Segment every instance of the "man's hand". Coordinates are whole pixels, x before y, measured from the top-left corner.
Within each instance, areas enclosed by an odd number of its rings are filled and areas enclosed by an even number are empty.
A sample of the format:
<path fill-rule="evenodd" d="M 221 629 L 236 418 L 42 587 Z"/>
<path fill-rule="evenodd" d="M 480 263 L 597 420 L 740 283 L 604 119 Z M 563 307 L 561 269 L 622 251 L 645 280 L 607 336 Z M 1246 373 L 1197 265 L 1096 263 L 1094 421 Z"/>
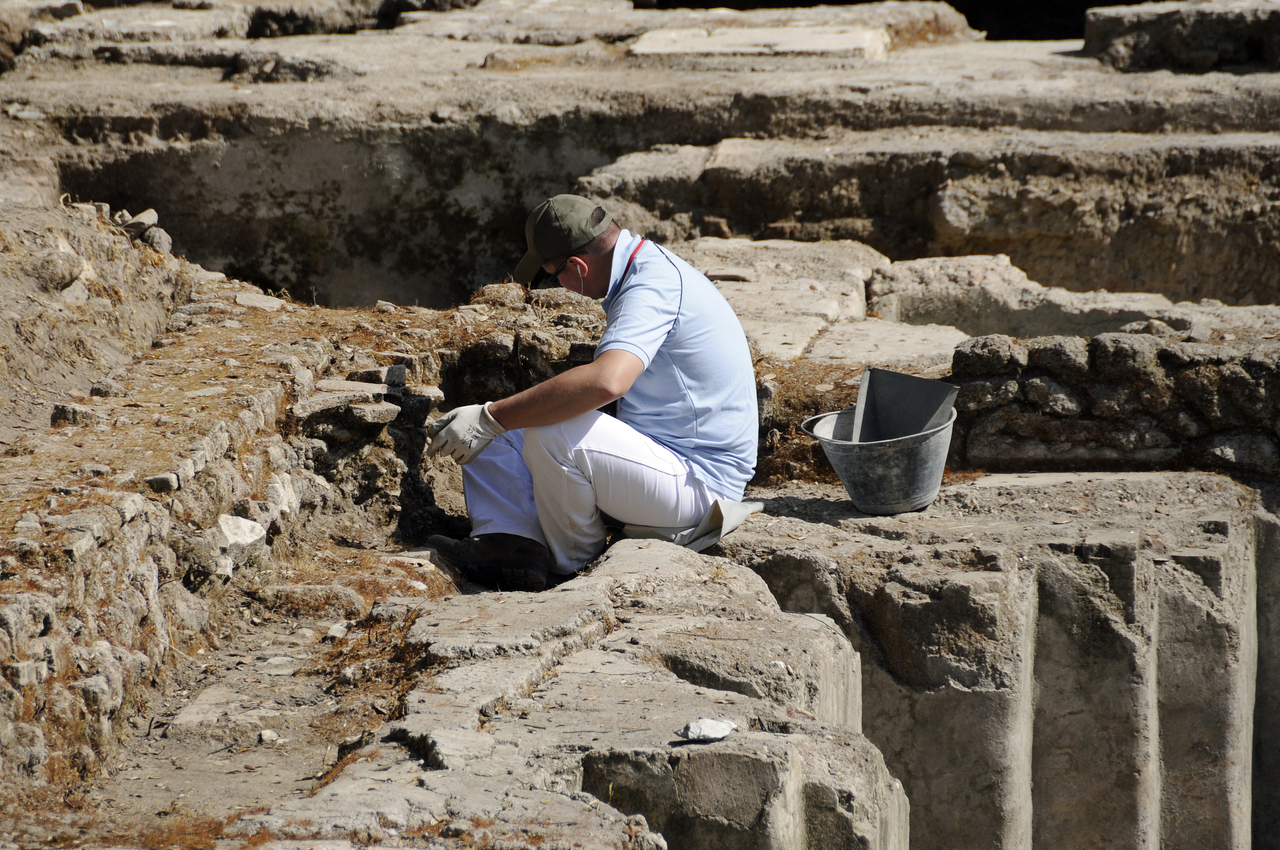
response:
<path fill-rule="evenodd" d="M 431 443 L 427 451 L 429 457 L 442 452 L 461 464 L 467 464 L 485 449 L 493 439 L 508 431 L 489 412 L 487 403 L 483 405 L 469 405 L 458 408 L 442 416 L 428 427 Z"/>

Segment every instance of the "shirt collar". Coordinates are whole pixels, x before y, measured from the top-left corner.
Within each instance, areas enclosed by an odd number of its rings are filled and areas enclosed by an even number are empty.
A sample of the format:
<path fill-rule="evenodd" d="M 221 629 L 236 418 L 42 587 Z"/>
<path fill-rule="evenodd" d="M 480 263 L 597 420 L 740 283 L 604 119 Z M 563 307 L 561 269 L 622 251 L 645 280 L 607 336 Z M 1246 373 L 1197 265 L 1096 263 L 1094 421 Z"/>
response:
<path fill-rule="evenodd" d="M 643 237 L 633 234 L 626 229 L 622 229 L 615 244 L 612 260 L 610 283 L 606 297 L 612 296 L 620 283 L 628 261 Z"/>

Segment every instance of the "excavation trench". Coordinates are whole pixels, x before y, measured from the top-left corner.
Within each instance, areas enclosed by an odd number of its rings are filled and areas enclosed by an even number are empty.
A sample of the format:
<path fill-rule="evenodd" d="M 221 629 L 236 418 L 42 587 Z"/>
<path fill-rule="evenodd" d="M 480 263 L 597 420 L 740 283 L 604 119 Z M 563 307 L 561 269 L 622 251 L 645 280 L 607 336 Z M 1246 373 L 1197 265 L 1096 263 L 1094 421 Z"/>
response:
<path fill-rule="evenodd" d="M 61 188 L 75 197 L 132 209 L 155 207 L 178 250 L 196 262 L 330 306 L 368 305 L 377 300 L 437 307 L 461 303 L 476 286 L 504 277 L 518 260 L 524 212 L 541 197 L 567 190 L 598 198 L 628 226 L 672 245 L 700 236 L 862 241 L 895 260 L 944 255 L 1005 254 L 1034 281 L 1066 289 L 1157 292 L 1175 301 L 1214 298 L 1229 304 L 1267 304 L 1280 299 L 1280 175 L 1275 139 L 1261 135 L 1132 137 L 1083 133 L 1005 132 L 928 128 L 841 134 L 820 140 L 723 138 L 710 119 L 657 110 L 640 120 L 585 114 L 556 115 L 523 127 L 483 118 L 456 123 L 359 129 L 314 121 L 307 127 L 208 119 L 202 127 L 153 122 L 134 133 L 195 138 L 177 143 L 79 148 L 61 163 Z M 64 129 L 76 139 L 126 139 L 128 127 L 80 122 Z M 730 128 L 753 133 L 768 126 L 743 109 Z"/>

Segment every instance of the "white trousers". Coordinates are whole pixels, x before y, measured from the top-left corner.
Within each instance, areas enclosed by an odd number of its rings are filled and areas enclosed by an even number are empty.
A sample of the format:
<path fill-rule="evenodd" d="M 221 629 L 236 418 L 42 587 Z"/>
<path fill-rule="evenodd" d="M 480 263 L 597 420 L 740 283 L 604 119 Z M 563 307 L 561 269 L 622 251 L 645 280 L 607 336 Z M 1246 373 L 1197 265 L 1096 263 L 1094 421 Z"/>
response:
<path fill-rule="evenodd" d="M 601 511 L 624 523 L 663 527 L 697 526 L 718 498 L 698 479 L 688 461 L 616 418 L 594 411 L 557 424 L 511 431 L 495 439 L 481 454 L 463 468 L 464 491 L 473 534 L 508 533 L 534 539 L 549 547 L 558 573 L 574 573 L 596 558 L 605 546 L 605 531 Z"/>

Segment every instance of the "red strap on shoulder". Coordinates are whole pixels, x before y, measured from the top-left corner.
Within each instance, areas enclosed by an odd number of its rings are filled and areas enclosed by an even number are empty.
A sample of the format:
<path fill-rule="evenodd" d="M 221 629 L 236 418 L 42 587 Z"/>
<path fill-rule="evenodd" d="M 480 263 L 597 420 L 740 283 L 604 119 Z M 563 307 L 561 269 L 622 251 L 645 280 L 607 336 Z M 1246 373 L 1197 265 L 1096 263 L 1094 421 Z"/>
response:
<path fill-rule="evenodd" d="M 628 260 L 620 280 L 625 279 L 636 256 L 647 240 L 643 236 L 640 242 L 633 251 Z"/>

